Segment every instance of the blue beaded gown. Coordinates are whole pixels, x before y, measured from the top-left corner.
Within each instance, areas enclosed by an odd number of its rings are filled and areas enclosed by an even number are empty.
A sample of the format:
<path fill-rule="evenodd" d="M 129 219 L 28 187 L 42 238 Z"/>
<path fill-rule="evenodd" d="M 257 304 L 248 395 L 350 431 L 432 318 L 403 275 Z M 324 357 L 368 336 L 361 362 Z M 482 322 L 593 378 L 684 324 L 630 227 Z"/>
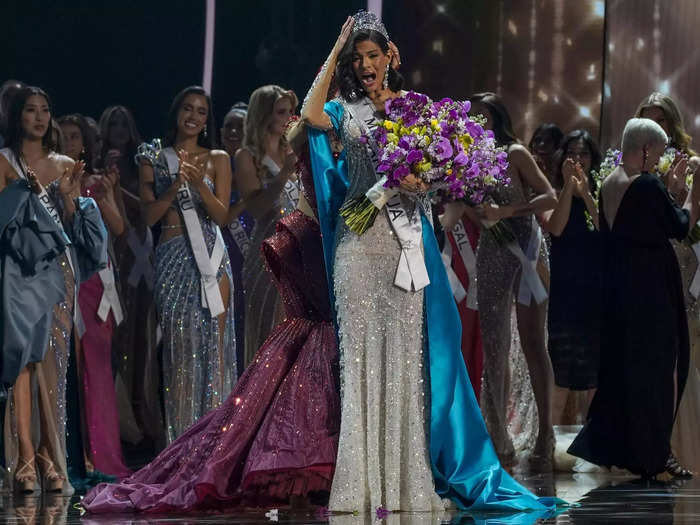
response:
<path fill-rule="evenodd" d="M 217 272 L 219 282 L 225 275 L 231 284 L 229 298 L 223 298 L 228 305 L 222 334 L 217 318 L 212 318 L 208 309 L 202 306 L 200 275 L 189 240 L 185 234 L 159 243 L 155 250 L 156 261 L 154 297 L 163 338 L 162 360 L 163 364 L 163 388 L 167 442 L 171 443 L 196 421 L 212 409 L 218 407 L 228 396 L 237 378 L 233 298 L 233 280 L 228 254 L 224 254 Z M 174 181 L 174 175 L 170 174 L 166 158 L 162 151 L 152 148 L 141 148 L 136 161 L 144 160 L 153 166 L 155 196 L 162 195 Z M 208 215 L 196 188 L 190 187 L 207 248 L 211 254 L 216 238 L 216 225 Z M 205 177 L 206 184 L 214 191 L 214 182 Z"/>
<path fill-rule="evenodd" d="M 368 132 L 367 122 L 376 125 L 377 113 L 366 115 L 370 103 L 366 98 L 354 103 L 335 98 L 324 107 L 345 150 L 337 160 L 333 157 L 327 133 L 312 128 L 308 131 L 312 165 L 326 260 L 338 327 L 341 370 L 341 425 L 336 466 L 330 502 L 331 511 L 367 511 L 380 506 L 390 510 L 432 511 L 441 509 L 447 497 L 463 508 L 514 511 L 524 510 L 553 511 L 559 500 L 535 497 L 502 470 L 486 430 L 462 357 L 460 321 L 425 205 L 422 210 L 423 252 L 431 284 L 420 291 L 404 292 L 392 284 L 401 251 L 384 211 L 361 237 L 349 231 L 338 216 L 339 208 L 345 201 L 364 194 L 377 180 L 370 144 L 364 138 Z M 410 201 L 404 205 L 419 210 Z"/>

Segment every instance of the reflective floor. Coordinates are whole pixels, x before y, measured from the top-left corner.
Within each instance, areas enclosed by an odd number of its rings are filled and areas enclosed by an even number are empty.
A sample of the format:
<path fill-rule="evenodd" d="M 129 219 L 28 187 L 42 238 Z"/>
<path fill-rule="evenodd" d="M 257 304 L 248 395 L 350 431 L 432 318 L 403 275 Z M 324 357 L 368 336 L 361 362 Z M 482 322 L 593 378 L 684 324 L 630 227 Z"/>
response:
<path fill-rule="evenodd" d="M 379 518 L 376 514 L 355 516 L 351 515 L 323 516 L 316 510 L 301 511 L 279 508 L 276 515 L 265 510 L 251 510 L 233 513 L 155 516 L 81 516 L 75 505 L 80 497 L 41 496 L 23 497 L 2 494 L 1 523 L 44 524 L 193 524 L 256 524 L 273 522 L 295 524 L 330 523 L 337 525 L 422 525 L 446 523 L 461 524 L 494 524 L 527 525 L 536 523 L 565 524 L 611 524 L 620 523 L 634 525 L 655 524 L 681 524 L 700 523 L 700 479 L 671 484 L 645 483 L 630 478 L 603 474 L 559 474 L 554 476 L 536 476 L 520 480 L 538 495 L 555 495 L 571 503 L 571 507 L 556 516 L 540 516 L 533 514 L 499 516 L 495 515 L 477 515 L 453 511 L 438 514 L 398 513 Z"/>

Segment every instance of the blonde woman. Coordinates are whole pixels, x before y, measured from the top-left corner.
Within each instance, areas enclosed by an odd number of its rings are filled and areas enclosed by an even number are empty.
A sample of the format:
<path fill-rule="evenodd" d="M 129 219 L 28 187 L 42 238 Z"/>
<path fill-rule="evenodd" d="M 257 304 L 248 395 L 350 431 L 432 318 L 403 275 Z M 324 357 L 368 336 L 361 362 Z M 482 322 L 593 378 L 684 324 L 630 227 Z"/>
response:
<path fill-rule="evenodd" d="M 243 269 L 243 280 L 245 296 L 245 364 L 249 363 L 272 329 L 282 319 L 282 306 L 271 276 L 263 263 L 261 251 L 262 241 L 274 233 L 276 224 L 281 217 L 290 213 L 296 208 L 299 196 L 299 187 L 293 176 L 296 158 L 286 141 L 284 134 L 288 122 L 298 104 L 298 99 L 293 92 L 274 85 L 268 85 L 256 89 L 251 96 L 245 122 L 245 135 L 243 146 L 236 154 L 234 181 L 247 210 L 255 218 L 255 226 L 251 236 L 251 243 Z"/>

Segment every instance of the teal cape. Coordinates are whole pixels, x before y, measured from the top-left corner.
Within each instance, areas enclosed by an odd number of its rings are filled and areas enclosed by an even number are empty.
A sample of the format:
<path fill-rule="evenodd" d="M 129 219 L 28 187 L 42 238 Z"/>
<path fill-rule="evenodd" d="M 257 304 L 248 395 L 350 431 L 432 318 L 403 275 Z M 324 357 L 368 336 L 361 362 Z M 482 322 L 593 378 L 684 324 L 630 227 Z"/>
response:
<path fill-rule="evenodd" d="M 430 423 L 430 456 L 436 491 L 441 497 L 453 500 L 460 508 L 471 511 L 522 512 L 537 514 L 554 515 L 564 502 L 556 498 L 537 498 L 512 478 L 500 465 L 470 382 L 461 351 L 461 323 L 448 281 L 431 223 L 422 216 L 424 254 L 430 282 L 424 290 L 425 321 L 431 392 Z M 334 305 L 333 286 L 334 248 L 340 208 L 343 203 L 348 186 L 348 165 L 344 152 L 335 160 L 326 132 L 308 127 L 308 136 L 319 220 L 332 305 Z M 326 104 L 325 109 L 337 134 L 341 137 L 344 108 L 340 103 L 333 101 Z"/>

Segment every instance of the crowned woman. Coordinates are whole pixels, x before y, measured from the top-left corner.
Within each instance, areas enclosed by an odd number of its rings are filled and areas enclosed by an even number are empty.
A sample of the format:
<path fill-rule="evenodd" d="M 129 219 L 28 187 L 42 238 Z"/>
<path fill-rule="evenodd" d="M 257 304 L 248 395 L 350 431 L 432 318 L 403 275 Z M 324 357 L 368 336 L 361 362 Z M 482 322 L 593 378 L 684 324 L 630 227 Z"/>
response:
<path fill-rule="evenodd" d="M 337 318 L 341 364 L 341 424 L 336 469 L 330 500 L 331 511 L 366 511 L 380 506 L 389 510 L 426 511 L 443 508 L 442 498 L 452 498 L 460 507 L 487 509 L 545 509 L 555 502 L 535 498 L 501 468 L 483 422 L 462 358 L 459 318 L 430 222 L 430 204 L 425 197 L 426 184 L 411 174 L 402 181 L 400 193 L 360 236 L 339 219 L 339 209 L 364 194 L 378 182 L 376 151 L 372 131 L 380 125 L 386 102 L 404 95 L 401 76 L 390 67 L 394 51 L 384 25 L 371 13 L 361 12 L 347 20 L 302 109 L 302 119 L 308 124 L 312 164 L 326 259 Z M 340 138 L 345 154 L 335 161 L 326 132 L 331 130 Z M 325 104 L 334 72 L 341 95 Z M 411 275 L 405 283 L 399 274 L 409 258 Z"/>

